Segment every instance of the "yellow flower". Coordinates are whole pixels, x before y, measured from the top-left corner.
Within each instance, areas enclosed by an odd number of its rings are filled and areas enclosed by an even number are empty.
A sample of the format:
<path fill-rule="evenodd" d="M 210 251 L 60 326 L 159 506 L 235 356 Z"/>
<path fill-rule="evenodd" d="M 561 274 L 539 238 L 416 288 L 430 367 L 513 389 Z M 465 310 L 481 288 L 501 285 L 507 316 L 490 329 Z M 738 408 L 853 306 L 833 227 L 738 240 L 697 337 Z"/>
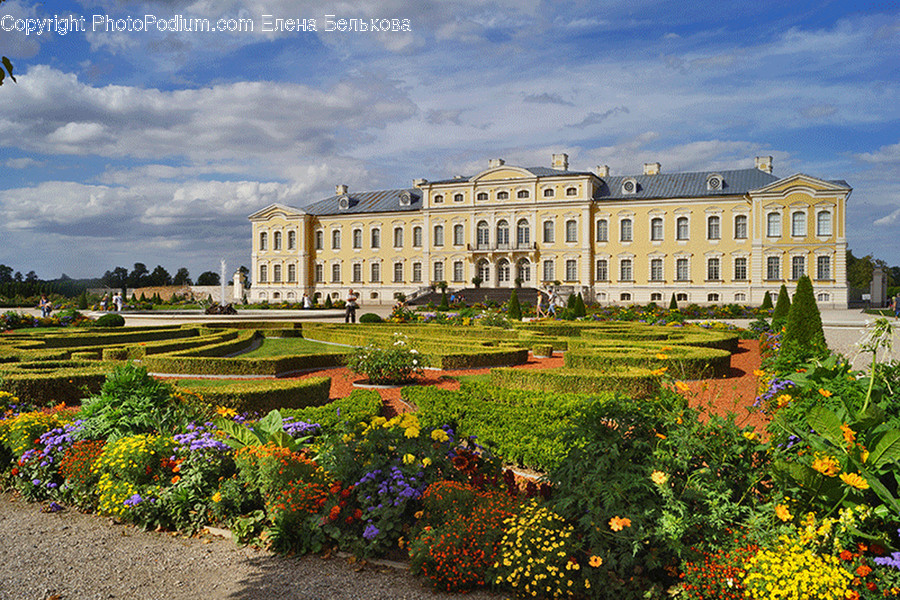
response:
<path fill-rule="evenodd" d="M 775 507 L 775 513 L 778 518 L 785 522 L 791 521 L 793 519 L 793 515 L 789 511 L 786 505 L 780 504 Z"/>
<path fill-rule="evenodd" d="M 818 391 L 823 397 L 828 398 L 832 396 L 833 395 L 831 391 L 820 388 Z"/>
<path fill-rule="evenodd" d="M 221 499 L 221 494 L 220 492 L 216 492 L 212 497 L 212 501 L 216 503 L 220 502 L 222 498 Z"/>
<path fill-rule="evenodd" d="M 865 478 L 856 473 L 842 473 L 839 478 L 847 485 L 860 490 L 864 490 L 869 489 L 869 485 Z"/>
<path fill-rule="evenodd" d="M 846 424 L 842 424 L 840 428 L 843 434 L 843 436 L 848 445 L 853 444 L 856 439 L 855 437 L 856 433 Z"/>
<path fill-rule="evenodd" d="M 417 428 L 413 427 L 410 427 L 405 430 L 405 436 L 408 438 L 416 438 L 419 436 L 420 432 L 421 431 Z"/>
<path fill-rule="evenodd" d="M 422 460 L 423 466 L 428 467 L 431 463 L 432 465 L 432 460 L 430 458 L 426 457 Z"/>
<path fill-rule="evenodd" d="M 658 485 L 662 486 L 667 482 L 668 476 L 667 474 L 663 472 L 658 470 L 654 470 L 650 477 L 653 482 Z"/>
<path fill-rule="evenodd" d="M 782 407 L 788 404 L 792 399 L 792 397 L 788 394 L 783 394 L 779 396 L 778 395 L 777 401 L 778 407 Z"/>
<path fill-rule="evenodd" d="M 415 456 L 409 453 L 404 455 L 403 459 L 403 463 L 406 464 L 411 464 L 415 462 Z"/>
<path fill-rule="evenodd" d="M 744 431 L 742 435 L 748 440 L 754 440 L 758 437 L 755 431 Z"/>
<path fill-rule="evenodd" d="M 235 409 L 221 406 L 216 408 L 217 415 L 218 414 L 224 418 L 229 418 L 233 417 L 237 415 L 237 411 Z"/>
<path fill-rule="evenodd" d="M 686 392 L 690 391 L 690 387 L 685 383 L 681 381 L 676 381 L 675 385 L 678 391 L 682 392 Z"/>
<path fill-rule="evenodd" d="M 667 367 L 661 367 L 653 370 L 652 369 L 651 374 L 655 376 L 660 376 L 664 374 L 667 370 Z"/>
<path fill-rule="evenodd" d="M 617 516 L 614 516 L 609 522 L 609 526 L 611 530 L 616 532 L 620 531 L 626 527 L 630 527 L 631 523 L 630 519 Z"/>
<path fill-rule="evenodd" d="M 833 477 L 840 471 L 840 467 L 837 461 L 832 456 L 817 454 L 811 465 L 813 469 L 826 476 Z"/>
<path fill-rule="evenodd" d="M 439 442 L 445 442 L 449 440 L 449 437 L 446 432 L 442 429 L 434 429 L 431 434 L 432 440 Z"/>
<path fill-rule="evenodd" d="M 670 357 L 667 355 L 662 353 L 658 353 L 657 355 L 656 353 L 656 359 L 659 360 L 666 360 Z"/>
<path fill-rule="evenodd" d="M 757 369 L 753 371 L 753 374 L 758 377 L 761 377 L 765 375 L 766 374 L 765 371 L 758 369 Z"/>
<path fill-rule="evenodd" d="M 601 557 L 594 555 L 592 555 L 589 560 L 589 565 L 592 567 L 598 567 L 602 565 L 603 561 Z"/>

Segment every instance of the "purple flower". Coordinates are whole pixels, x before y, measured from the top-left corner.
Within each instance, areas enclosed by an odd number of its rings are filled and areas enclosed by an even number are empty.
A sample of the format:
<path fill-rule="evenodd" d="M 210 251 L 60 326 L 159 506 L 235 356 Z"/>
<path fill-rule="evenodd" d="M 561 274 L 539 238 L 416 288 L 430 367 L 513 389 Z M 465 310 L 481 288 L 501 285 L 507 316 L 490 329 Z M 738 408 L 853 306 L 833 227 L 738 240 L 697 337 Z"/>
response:
<path fill-rule="evenodd" d="M 32 484 L 35 486 L 39 486 L 41 484 L 41 480 L 36 478 L 32 480 Z"/>
<path fill-rule="evenodd" d="M 363 537 L 367 540 L 371 541 L 373 539 L 381 532 L 377 527 L 372 524 L 368 524 L 363 533 Z"/>
<path fill-rule="evenodd" d="M 133 507 L 141 503 L 143 499 L 137 492 L 123 502 L 125 506 Z"/>

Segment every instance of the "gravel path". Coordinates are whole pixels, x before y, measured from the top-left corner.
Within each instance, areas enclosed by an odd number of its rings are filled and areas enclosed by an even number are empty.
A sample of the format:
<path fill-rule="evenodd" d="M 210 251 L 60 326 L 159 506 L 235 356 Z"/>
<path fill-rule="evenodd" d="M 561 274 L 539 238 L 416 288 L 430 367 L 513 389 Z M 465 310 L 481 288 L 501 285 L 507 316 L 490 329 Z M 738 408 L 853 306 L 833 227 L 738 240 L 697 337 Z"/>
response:
<path fill-rule="evenodd" d="M 98 600 L 105 599 L 154 600 L 234 599 L 247 600 L 365 600 L 460 599 L 455 595 L 435 593 L 404 570 L 380 566 L 352 564 L 346 559 L 317 557 L 285 558 L 262 551 L 239 547 L 232 541 L 214 537 L 192 538 L 175 537 L 170 534 L 144 531 L 131 526 L 114 524 L 108 519 L 67 510 L 56 513 L 42 513 L 40 506 L 3 493 L 0 497 L 0 600 Z M 501 597 L 480 590 L 465 597 L 474 600 L 496 600 Z"/>

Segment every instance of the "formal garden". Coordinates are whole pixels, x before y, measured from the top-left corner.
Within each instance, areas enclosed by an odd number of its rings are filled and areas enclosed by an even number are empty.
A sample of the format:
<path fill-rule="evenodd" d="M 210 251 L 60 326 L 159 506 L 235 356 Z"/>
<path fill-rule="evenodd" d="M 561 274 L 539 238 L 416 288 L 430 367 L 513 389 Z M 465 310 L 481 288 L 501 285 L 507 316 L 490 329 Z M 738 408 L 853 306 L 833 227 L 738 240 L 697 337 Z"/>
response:
<path fill-rule="evenodd" d="M 401 307 L 388 322 L 359 324 L 234 322 L 172 327 L 104 327 L 73 314 L 68 322 L 29 324 L 4 314 L 0 364 L 0 484 L 51 510 L 85 510 L 143 527 L 195 533 L 210 525 L 229 529 L 236 541 L 295 555 L 340 550 L 364 559 L 404 559 L 427 587 L 461 592 L 485 586 L 521 598 L 878 598 L 900 594 L 900 409 L 894 399 L 900 378 L 898 365 L 875 360 L 892 339 L 889 321 L 876 320 L 860 347 L 873 356 L 869 369 L 855 373 L 844 358 L 828 352 L 809 280 L 804 281 L 793 298 L 754 313 L 754 330 L 687 324 L 677 309 L 631 308 L 629 316 L 590 309 L 585 316 L 519 322 L 508 309 L 451 315 L 446 311 L 411 314 Z M 762 415 L 767 426 L 755 429 L 691 400 L 690 384 L 727 376 L 742 338 L 758 338 L 762 354 L 757 398 L 746 408 Z M 387 411 L 379 390 L 361 388 L 336 396 L 329 376 L 339 368 L 365 376 L 365 386 L 398 386 L 405 411 Z M 422 384 L 436 373 L 468 372 L 452 389 Z M 549 368 L 530 368 L 541 356 L 561 357 Z"/>

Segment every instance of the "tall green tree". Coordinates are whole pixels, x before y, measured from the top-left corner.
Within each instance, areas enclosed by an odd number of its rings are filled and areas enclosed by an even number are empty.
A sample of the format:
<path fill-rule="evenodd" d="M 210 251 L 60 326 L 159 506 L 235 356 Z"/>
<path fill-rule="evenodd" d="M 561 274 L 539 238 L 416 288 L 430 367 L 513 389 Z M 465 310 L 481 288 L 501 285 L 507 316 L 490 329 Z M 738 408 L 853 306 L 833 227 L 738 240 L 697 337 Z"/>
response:
<path fill-rule="evenodd" d="M 809 276 L 804 275 L 799 280 L 788 315 L 782 346 L 783 351 L 789 350 L 802 353 L 808 356 L 816 356 L 828 352 L 821 319 L 821 315 L 816 303 L 812 284 Z"/>
<path fill-rule="evenodd" d="M 220 276 L 218 273 L 211 271 L 208 271 L 201 273 L 197 280 L 197 286 L 207 286 L 220 285 L 221 281 Z"/>
<path fill-rule="evenodd" d="M 520 321 L 522 317 L 521 306 L 518 297 L 517 290 L 513 287 L 509 300 L 507 314 L 508 319 L 513 320 Z"/>
<path fill-rule="evenodd" d="M 178 269 L 173 280 L 173 285 L 191 285 L 192 281 L 189 274 L 189 271 L 186 267 L 182 267 Z"/>
<path fill-rule="evenodd" d="M 767 310 L 772 308 L 773 304 L 770 292 L 767 290 L 764 296 L 763 301 L 760 308 L 763 310 Z"/>
<path fill-rule="evenodd" d="M 782 283 L 772 316 L 772 328 L 777 332 L 785 322 L 789 314 L 791 303 L 789 295 L 786 286 Z"/>

